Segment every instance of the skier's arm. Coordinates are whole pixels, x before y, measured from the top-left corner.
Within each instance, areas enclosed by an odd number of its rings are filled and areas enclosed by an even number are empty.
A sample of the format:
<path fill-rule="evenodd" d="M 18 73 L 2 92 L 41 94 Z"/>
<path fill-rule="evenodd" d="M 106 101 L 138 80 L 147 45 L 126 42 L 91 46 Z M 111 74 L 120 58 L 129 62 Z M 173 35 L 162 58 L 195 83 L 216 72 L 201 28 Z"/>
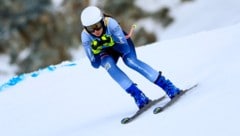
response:
<path fill-rule="evenodd" d="M 108 23 L 111 33 L 113 36 L 115 43 L 120 44 L 124 44 L 122 45 L 127 44 L 128 44 L 126 38 L 125 34 L 124 34 L 122 29 L 118 22 L 112 18 L 109 19 L 109 25 Z"/>
<path fill-rule="evenodd" d="M 83 31 L 81 35 L 82 43 L 83 46 L 86 54 L 91 63 L 91 65 L 95 68 L 99 68 L 100 64 L 100 62 L 99 58 L 95 55 L 93 53 L 91 47 L 91 40 L 86 32 Z"/>

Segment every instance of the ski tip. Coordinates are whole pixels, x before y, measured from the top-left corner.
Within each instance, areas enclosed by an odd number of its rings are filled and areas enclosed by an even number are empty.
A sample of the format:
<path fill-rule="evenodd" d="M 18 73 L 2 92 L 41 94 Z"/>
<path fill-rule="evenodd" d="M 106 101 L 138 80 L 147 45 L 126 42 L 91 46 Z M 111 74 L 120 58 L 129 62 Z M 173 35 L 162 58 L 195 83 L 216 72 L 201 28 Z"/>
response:
<path fill-rule="evenodd" d="M 192 89 L 197 87 L 199 84 L 197 83 L 195 84 L 189 88 L 183 90 L 181 91 L 185 92 Z"/>
<path fill-rule="evenodd" d="M 197 84 L 193 85 L 193 87 L 197 87 L 199 84 L 200 83 L 195 83 Z"/>
<path fill-rule="evenodd" d="M 160 107 L 156 107 L 153 111 L 154 114 L 157 114 L 159 113 L 164 109 Z"/>
<path fill-rule="evenodd" d="M 121 124 L 128 124 L 126 123 L 130 122 L 131 118 L 125 117 L 127 118 L 123 118 L 121 121 Z"/>
<path fill-rule="evenodd" d="M 199 84 L 197 82 L 196 84 L 189 88 L 190 89 L 192 89 L 198 86 Z"/>

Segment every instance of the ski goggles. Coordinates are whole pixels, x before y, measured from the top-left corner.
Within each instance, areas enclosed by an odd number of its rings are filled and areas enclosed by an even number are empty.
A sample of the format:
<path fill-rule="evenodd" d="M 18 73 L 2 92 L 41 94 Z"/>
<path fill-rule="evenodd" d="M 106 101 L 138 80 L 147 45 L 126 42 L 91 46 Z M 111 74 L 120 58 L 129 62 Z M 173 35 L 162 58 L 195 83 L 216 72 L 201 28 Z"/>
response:
<path fill-rule="evenodd" d="M 88 31 L 91 33 L 94 33 L 96 29 L 96 31 L 98 31 L 103 27 L 101 22 L 99 22 L 95 24 L 90 26 L 85 27 L 87 30 Z"/>

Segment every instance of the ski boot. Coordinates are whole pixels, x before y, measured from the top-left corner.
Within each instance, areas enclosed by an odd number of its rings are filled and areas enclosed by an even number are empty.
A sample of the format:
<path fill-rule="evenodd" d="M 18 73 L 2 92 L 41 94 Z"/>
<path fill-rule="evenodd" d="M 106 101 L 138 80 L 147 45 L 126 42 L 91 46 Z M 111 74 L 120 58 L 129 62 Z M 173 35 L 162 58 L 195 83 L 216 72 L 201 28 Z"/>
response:
<path fill-rule="evenodd" d="M 171 100 L 173 98 L 177 95 L 180 94 L 181 90 L 173 85 L 173 83 L 169 80 L 164 77 L 160 71 L 159 74 L 159 75 L 157 79 L 154 83 L 163 89 Z"/>
<path fill-rule="evenodd" d="M 151 100 L 147 97 L 145 95 L 142 91 L 137 88 L 135 84 L 133 84 L 127 89 L 126 90 L 127 94 L 128 93 L 134 98 L 135 102 L 137 105 L 139 109 L 143 108 L 144 106 L 148 104 Z"/>

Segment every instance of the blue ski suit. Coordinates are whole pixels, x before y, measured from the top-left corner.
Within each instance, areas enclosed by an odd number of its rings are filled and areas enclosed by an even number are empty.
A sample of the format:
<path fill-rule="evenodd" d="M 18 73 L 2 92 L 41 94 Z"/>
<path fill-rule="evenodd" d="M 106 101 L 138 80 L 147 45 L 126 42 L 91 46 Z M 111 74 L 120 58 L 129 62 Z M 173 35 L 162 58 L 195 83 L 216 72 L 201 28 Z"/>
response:
<path fill-rule="evenodd" d="M 103 46 L 100 52 L 96 54 L 92 51 L 92 49 L 91 45 L 94 40 L 100 40 L 100 37 L 97 37 L 89 33 L 84 29 L 81 34 L 82 44 L 84 48 L 88 58 L 94 68 L 99 68 L 99 66 L 101 66 L 106 69 L 106 70 L 113 79 L 125 90 L 126 90 L 133 84 L 135 84 L 133 82 L 117 65 L 118 58 L 121 57 L 126 65 L 131 68 L 138 72 L 145 77 L 150 81 L 154 83 L 157 79 L 159 75 L 159 72 L 155 70 L 147 64 L 138 59 L 136 53 L 134 45 L 131 39 L 130 38 L 126 39 L 125 37 L 125 33 L 121 28 L 117 21 L 114 19 L 110 17 L 106 17 L 104 18 L 105 30 L 105 35 L 110 36 L 114 43 L 114 45 L 108 46 Z"/>

